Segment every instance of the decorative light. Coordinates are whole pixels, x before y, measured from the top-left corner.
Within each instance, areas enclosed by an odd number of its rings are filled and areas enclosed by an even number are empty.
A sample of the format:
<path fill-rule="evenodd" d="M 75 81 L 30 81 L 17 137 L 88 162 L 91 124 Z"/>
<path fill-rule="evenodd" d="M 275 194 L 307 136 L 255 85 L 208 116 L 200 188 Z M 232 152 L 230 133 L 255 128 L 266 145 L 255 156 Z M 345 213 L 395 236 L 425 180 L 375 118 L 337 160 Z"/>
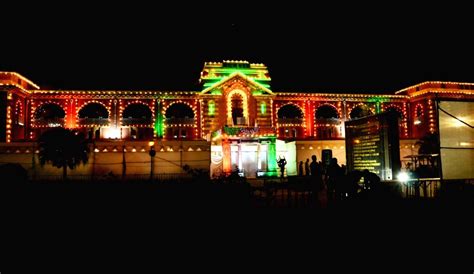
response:
<path fill-rule="evenodd" d="M 103 134 L 104 138 L 109 139 L 120 139 L 121 137 L 121 129 L 117 127 L 103 127 Z"/>
<path fill-rule="evenodd" d="M 261 102 L 260 106 L 260 110 L 261 114 L 266 114 L 266 104 L 265 102 Z"/>
<path fill-rule="evenodd" d="M 214 100 L 210 100 L 208 103 L 208 114 L 209 116 L 213 116 L 215 113 L 215 102 Z"/>

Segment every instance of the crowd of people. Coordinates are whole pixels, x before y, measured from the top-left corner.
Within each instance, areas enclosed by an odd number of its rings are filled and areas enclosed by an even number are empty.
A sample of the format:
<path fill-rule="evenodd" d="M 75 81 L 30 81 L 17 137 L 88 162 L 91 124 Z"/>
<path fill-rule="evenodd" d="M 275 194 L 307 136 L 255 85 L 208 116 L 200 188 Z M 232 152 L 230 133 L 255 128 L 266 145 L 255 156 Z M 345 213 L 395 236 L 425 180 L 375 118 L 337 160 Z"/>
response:
<path fill-rule="evenodd" d="M 307 158 L 305 162 L 301 161 L 298 164 L 298 175 L 301 177 L 307 177 L 309 186 L 316 199 L 321 191 L 326 190 L 328 202 L 329 201 L 348 199 L 356 198 L 360 193 L 375 192 L 380 188 L 380 177 L 367 169 L 362 171 L 358 170 L 348 171 L 345 165 L 339 165 L 337 159 L 338 158 L 331 158 L 328 164 L 317 160 L 316 154 L 311 156 L 311 161 Z M 283 166 L 279 160 L 279 166 L 281 170 L 281 176 L 283 176 L 285 160 Z"/>

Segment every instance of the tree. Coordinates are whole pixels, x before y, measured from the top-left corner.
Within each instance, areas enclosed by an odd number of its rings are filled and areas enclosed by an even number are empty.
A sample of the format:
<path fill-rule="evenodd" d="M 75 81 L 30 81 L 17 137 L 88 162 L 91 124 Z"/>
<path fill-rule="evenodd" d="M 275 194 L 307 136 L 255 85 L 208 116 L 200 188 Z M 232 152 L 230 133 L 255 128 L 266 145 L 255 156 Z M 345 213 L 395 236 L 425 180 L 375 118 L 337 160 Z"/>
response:
<path fill-rule="evenodd" d="M 416 142 L 415 145 L 419 146 L 418 153 L 419 154 L 439 154 L 440 150 L 438 142 L 438 138 L 437 134 L 431 133 L 429 133 Z"/>
<path fill-rule="evenodd" d="M 427 177 L 434 177 L 439 175 L 439 172 L 437 163 L 439 159 L 440 149 L 438 135 L 433 133 L 429 133 L 416 142 L 415 145 L 419 146 L 418 151 L 418 159 L 420 163 L 416 170 L 420 178 Z M 428 160 L 428 165 L 421 164 L 424 159 Z"/>
<path fill-rule="evenodd" d="M 39 139 L 39 148 L 40 146 L 39 159 L 40 163 L 43 167 L 47 162 L 58 168 L 63 168 L 63 179 L 67 179 L 67 168 L 73 169 L 80 164 L 86 164 L 88 160 L 89 147 L 88 146 L 84 134 L 66 129 L 62 128 L 54 128 L 42 134 Z"/>

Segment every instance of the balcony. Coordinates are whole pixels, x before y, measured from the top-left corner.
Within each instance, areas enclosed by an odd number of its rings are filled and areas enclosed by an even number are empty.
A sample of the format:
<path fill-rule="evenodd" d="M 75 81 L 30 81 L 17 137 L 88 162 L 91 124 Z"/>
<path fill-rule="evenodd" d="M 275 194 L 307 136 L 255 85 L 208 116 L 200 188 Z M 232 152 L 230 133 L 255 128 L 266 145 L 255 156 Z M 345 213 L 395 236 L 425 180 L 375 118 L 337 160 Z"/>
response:
<path fill-rule="evenodd" d="M 344 132 L 343 134 L 344 129 L 344 125 L 342 120 L 337 118 L 321 118 L 316 120 L 316 135 L 318 139 L 329 140 L 337 139 L 341 139 L 344 138 Z"/>
<path fill-rule="evenodd" d="M 93 126 L 91 125 L 98 126 L 106 126 L 110 123 L 109 122 L 108 118 L 79 118 L 78 122 L 80 126 L 81 125 L 88 125 Z"/>
<path fill-rule="evenodd" d="M 122 120 L 122 124 L 125 126 L 142 125 L 151 125 L 152 123 L 152 119 L 150 118 L 123 118 Z"/>
<path fill-rule="evenodd" d="M 316 120 L 316 124 L 321 125 L 331 126 L 333 125 L 337 126 L 341 125 L 342 121 L 341 119 L 337 118 L 317 118 Z"/>
<path fill-rule="evenodd" d="M 285 118 L 278 118 L 278 123 L 281 125 L 285 124 L 298 125 L 302 125 L 303 121 L 303 119 L 301 118 L 287 118 L 283 117 Z"/>
<path fill-rule="evenodd" d="M 228 135 L 233 136 L 249 136 L 256 135 L 265 136 L 263 135 L 274 136 L 275 134 L 275 129 L 273 128 L 250 127 L 230 127 L 226 126 L 223 128 L 223 132 Z"/>
<path fill-rule="evenodd" d="M 246 117 L 229 117 L 228 120 L 227 119 L 229 125 L 236 126 L 247 126 L 248 124 Z"/>
<path fill-rule="evenodd" d="M 166 124 L 171 125 L 194 125 L 195 121 L 195 119 L 193 118 L 168 118 L 165 120 Z"/>
<path fill-rule="evenodd" d="M 34 124 L 35 126 L 46 127 L 59 127 L 64 126 L 64 122 L 65 122 L 64 118 L 37 118 L 34 120 Z"/>

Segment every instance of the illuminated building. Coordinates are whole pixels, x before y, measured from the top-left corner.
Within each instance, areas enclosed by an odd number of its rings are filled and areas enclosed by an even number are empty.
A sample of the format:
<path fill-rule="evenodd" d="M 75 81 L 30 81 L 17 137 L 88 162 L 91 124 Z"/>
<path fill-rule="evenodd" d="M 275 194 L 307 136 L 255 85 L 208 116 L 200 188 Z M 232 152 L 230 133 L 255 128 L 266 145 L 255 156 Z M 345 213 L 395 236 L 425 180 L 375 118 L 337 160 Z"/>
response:
<path fill-rule="evenodd" d="M 259 175 L 276 175 L 278 157 L 285 156 L 288 160 L 288 175 L 296 174 L 296 163 L 315 154 L 320 159 L 322 149 L 332 149 L 340 162 L 344 164 L 344 121 L 390 110 L 398 112 L 400 117 L 400 129 L 401 149 L 413 149 L 414 142 L 429 132 L 437 132 L 438 116 L 435 99 L 472 101 L 474 97 L 474 83 L 426 82 L 400 90 L 391 95 L 380 94 L 348 93 L 283 92 L 271 90 L 271 80 L 267 67 L 262 64 L 252 64 L 246 61 L 206 62 L 200 76 L 201 91 L 148 91 L 44 90 L 18 73 L 0 72 L 0 142 L 12 144 L 1 147 L 1 153 L 31 152 L 31 148 L 18 149 L 13 145 L 35 140 L 47 129 L 60 126 L 83 131 L 89 139 L 96 141 L 97 146 L 94 151 L 98 153 L 120 151 L 131 153 L 144 148 L 140 143 L 153 139 L 161 141 L 156 153 L 183 150 L 187 152 L 210 151 L 209 163 L 212 175 L 227 173 L 237 168 L 247 176 L 252 177 Z M 207 144 L 192 147 L 185 145 L 197 141 Z"/>

